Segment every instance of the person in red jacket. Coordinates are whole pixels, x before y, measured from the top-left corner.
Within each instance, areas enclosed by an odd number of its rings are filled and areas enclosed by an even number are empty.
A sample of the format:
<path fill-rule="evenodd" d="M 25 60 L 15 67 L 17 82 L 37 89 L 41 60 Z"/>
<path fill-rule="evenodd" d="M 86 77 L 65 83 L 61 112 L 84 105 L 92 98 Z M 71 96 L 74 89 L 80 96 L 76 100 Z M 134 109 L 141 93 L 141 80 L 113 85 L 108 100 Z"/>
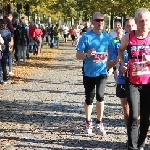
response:
<path fill-rule="evenodd" d="M 41 52 L 41 51 L 42 37 L 43 33 L 41 29 L 40 29 L 38 25 L 35 25 L 34 36 L 33 34 L 35 40 L 36 39 L 38 42 L 38 50 L 37 54 L 40 54 Z"/>

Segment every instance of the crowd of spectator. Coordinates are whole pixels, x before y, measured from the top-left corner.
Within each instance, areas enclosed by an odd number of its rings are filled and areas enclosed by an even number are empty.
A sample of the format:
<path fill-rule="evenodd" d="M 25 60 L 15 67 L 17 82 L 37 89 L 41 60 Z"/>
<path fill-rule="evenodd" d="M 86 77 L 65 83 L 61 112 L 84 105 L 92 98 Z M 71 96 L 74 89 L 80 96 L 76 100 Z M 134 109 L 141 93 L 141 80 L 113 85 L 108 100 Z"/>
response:
<path fill-rule="evenodd" d="M 76 46 L 77 45 L 82 34 L 92 28 L 89 24 L 90 23 L 85 23 L 84 27 L 82 24 L 78 25 L 73 25 L 69 28 L 66 23 L 65 23 L 61 25 L 49 23 L 48 24 L 47 26 L 42 24 L 36 24 L 32 22 L 30 22 L 27 24 L 24 17 L 22 17 L 19 19 L 14 19 L 12 14 L 7 15 L 9 16 L 0 16 L 0 53 L 0 82 L 6 84 L 11 84 L 8 80 L 8 75 L 14 75 L 12 67 L 14 63 L 15 65 L 19 64 L 22 60 L 25 64 L 26 60 L 31 58 L 30 55 L 37 55 L 39 58 L 41 51 L 42 53 L 42 49 L 44 42 L 51 48 L 55 48 L 59 49 L 60 38 L 62 38 L 65 44 L 66 43 L 67 43 L 69 37 L 72 41 L 72 46 Z M 7 63 L 9 68 L 7 72 L 7 70 Z"/>

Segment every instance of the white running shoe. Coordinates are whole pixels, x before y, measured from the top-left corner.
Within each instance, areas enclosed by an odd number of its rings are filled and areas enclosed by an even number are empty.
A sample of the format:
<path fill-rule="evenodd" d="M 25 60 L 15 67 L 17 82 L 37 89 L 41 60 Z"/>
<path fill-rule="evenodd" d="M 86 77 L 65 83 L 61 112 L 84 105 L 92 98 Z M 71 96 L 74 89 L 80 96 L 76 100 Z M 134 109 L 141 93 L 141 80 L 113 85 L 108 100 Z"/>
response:
<path fill-rule="evenodd" d="M 11 82 L 9 81 L 4 81 L 3 84 L 11 84 Z"/>
<path fill-rule="evenodd" d="M 87 121 L 86 124 L 85 134 L 92 134 L 92 127 L 93 129 L 92 125 L 92 121 Z"/>
<path fill-rule="evenodd" d="M 10 76 L 14 76 L 14 74 L 12 71 L 10 72 L 9 73 Z"/>
<path fill-rule="evenodd" d="M 105 130 L 102 122 L 99 123 L 98 122 L 96 128 L 98 133 L 102 135 L 106 135 L 106 131 Z"/>

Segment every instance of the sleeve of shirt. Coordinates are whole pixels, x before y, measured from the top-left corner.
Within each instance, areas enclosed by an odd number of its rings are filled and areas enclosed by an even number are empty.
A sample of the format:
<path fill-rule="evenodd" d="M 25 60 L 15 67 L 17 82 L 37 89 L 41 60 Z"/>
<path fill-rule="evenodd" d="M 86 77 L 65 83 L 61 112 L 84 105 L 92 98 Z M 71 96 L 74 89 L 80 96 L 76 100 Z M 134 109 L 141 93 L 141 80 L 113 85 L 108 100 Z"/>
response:
<path fill-rule="evenodd" d="M 81 52 L 85 51 L 86 47 L 86 45 L 85 36 L 83 34 L 79 41 L 78 46 L 77 44 L 76 50 L 83 51 Z"/>
<path fill-rule="evenodd" d="M 109 40 L 108 51 L 112 51 L 111 50 L 113 46 L 113 41 L 112 43 L 113 38 L 110 36 L 109 35 Z"/>
<path fill-rule="evenodd" d="M 116 45 L 114 45 L 112 44 L 110 52 L 108 56 L 108 59 L 112 60 L 117 59 L 118 53 L 116 49 Z"/>

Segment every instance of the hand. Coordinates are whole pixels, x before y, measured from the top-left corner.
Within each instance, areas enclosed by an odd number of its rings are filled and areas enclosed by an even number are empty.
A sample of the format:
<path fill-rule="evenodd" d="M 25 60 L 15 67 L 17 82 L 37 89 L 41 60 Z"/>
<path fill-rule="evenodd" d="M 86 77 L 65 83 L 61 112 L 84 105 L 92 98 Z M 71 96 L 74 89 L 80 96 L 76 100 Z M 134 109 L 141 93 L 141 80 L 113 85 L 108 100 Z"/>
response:
<path fill-rule="evenodd" d="M 9 45 L 9 48 L 12 49 L 13 47 L 13 45 Z"/>
<path fill-rule="evenodd" d="M 143 59 L 147 61 L 148 64 L 150 64 L 150 55 L 143 55 Z"/>
<path fill-rule="evenodd" d="M 89 57 L 96 54 L 96 50 L 92 49 L 90 50 L 88 50 L 87 57 Z"/>
<path fill-rule="evenodd" d="M 127 63 L 123 63 L 125 64 L 121 64 L 121 69 L 124 75 L 127 71 L 128 69 Z"/>

